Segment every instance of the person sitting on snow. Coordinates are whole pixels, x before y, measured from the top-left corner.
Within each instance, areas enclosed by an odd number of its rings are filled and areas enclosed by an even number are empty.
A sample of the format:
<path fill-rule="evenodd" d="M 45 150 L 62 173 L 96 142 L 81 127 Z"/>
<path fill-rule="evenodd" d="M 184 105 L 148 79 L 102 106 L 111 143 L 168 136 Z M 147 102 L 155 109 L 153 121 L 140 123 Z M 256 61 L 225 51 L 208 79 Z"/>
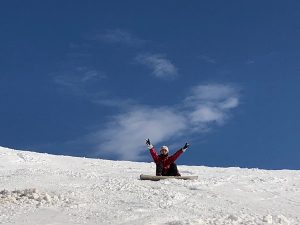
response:
<path fill-rule="evenodd" d="M 181 176 L 175 163 L 176 159 L 189 147 L 189 144 L 187 143 L 180 149 L 172 155 L 170 156 L 168 155 L 169 151 L 168 147 L 166 146 L 162 146 L 160 150 L 161 155 L 158 155 L 155 149 L 152 144 L 151 144 L 149 139 L 146 139 L 146 144 L 154 161 L 156 164 L 156 176 Z"/>

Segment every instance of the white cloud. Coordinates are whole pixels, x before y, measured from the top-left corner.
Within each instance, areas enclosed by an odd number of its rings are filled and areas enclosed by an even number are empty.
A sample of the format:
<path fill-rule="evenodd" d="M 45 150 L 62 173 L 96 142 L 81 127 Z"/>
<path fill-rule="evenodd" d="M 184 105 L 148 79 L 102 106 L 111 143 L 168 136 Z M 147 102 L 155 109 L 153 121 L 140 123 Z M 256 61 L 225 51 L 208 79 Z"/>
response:
<path fill-rule="evenodd" d="M 160 107 L 153 107 L 137 105 L 133 107 L 128 107 L 126 111 L 112 118 L 104 128 L 99 129 L 99 131 L 88 136 L 89 141 L 94 143 L 99 154 L 103 152 L 116 154 L 120 159 L 127 160 L 139 160 L 145 153 L 145 148 L 144 139 L 149 137 L 155 143 L 165 142 L 172 140 L 176 137 L 178 139 L 189 134 L 207 132 L 214 125 L 221 125 L 226 122 L 230 115 L 230 111 L 238 106 L 239 100 L 239 90 L 233 86 L 221 84 L 208 84 L 194 87 L 186 98 L 181 103 L 176 106 Z"/>
<path fill-rule="evenodd" d="M 136 62 L 137 62 L 146 66 L 152 70 L 152 74 L 159 78 L 173 78 L 177 76 L 177 69 L 173 63 L 162 54 L 140 54 L 135 58 Z"/>
<path fill-rule="evenodd" d="M 239 103 L 239 101 L 237 97 L 228 97 L 228 98 L 221 103 L 220 102 L 220 107 L 223 109 L 228 109 L 237 107 Z"/>
<path fill-rule="evenodd" d="M 106 32 L 102 33 L 98 33 L 92 36 L 90 39 L 95 40 L 99 40 L 108 42 L 113 43 L 117 43 L 124 44 L 131 47 L 138 47 L 145 43 L 145 41 L 133 35 L 133 34 L 128 31 L 120 29 L 113 29 L 111 30 L 107 30 Z"/>
<path fill-rule="evenodd" d="M 98 143 L 97 148 L 101 153 L 102 151 L 117 154 L 121 159 L 132 160 L 140 159 L 140 154 L 144 152 L 145 148 L 143 140 L 147 137 L 150 137 L 157 142 L 168 139 L 172 136 L 180 134 L 180 132 L 186 129 L 187 123 L 186 118 L 182 115 L 170 108 L 152 108 L 141 106 L 122 114 L 114 117 L 112 121 L 108 123 L 105 129 L 93 134 L 91 138 Z"/>
<path fill-rule="evenodd" d="M 193 88 L 192 89 L 189 96 L 185 99 L 184 103 L 191 113 L 190 112 L 189 116 L 194 123 L 193 125 L 198 125 L 199 123 L 209 123 L 214 122 L 218 124 L 222 124 L 228 118 L 228 114 L 229 110 L 234 108 L 238 106 L 239 102 L 239 89 L 234 86 L 226 84 L 208 84 L 206 85 L 199 85 Z M 207 124 L 202 124 L 202 126 L 205 125 Z"/>
<path fill-rule="evenodd" d="M 188 102 L 199 101 L 221 101 L 228 98 L 228 97 L 235 96 L 238 94 L 237 89 L 236 87 L 228 85 L 222 84 L 207 84 L 205 85 L 199 85 L 193 88 L 190 94 L 190 96 L 186 98 L 187 103 Z"/>
<path fill-rule="evenodd" d="M 199 106 L 194 109 L 188 114 L 190 119 L 190 121 L 194 126 L 198 124 L 199 123 L 206 123 L 213 122 L 222 121 L 224 116 L 221 110 L 220 110 L 213 106 Z"/>

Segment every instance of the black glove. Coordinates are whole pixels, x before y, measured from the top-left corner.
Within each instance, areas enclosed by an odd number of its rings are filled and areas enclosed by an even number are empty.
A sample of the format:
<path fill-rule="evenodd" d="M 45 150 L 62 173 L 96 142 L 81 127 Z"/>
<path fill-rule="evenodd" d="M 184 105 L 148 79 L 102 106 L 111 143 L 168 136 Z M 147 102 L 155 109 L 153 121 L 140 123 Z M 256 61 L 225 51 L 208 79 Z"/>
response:
<path fill-rule="evenodd" d="M 184 152 L 189 146 L 189 144 L 187 143 L 185 143 L 184 147 L 182 149 Z"/>
<path fill-rule="evenodd" d="M 147 140 L 146 138 L 146 145 L 149 146 L 151 145 L 149 137 Z"/>
<path fill-rule="evenodd" d="M 148 148 L 149 149 L 153 148 L 153 145 L 151 145 L 149 137 L 147 140 L 146 138 L 146 144 Z"/>

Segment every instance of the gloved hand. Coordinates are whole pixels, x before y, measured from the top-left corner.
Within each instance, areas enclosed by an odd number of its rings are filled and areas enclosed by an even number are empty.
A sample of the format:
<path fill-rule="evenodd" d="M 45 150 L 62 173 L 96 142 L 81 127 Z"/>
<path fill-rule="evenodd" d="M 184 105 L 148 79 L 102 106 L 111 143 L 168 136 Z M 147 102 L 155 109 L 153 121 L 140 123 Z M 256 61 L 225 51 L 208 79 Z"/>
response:
<path fill-rule="evenodd" d="M 146 138 L 146 144 L 148 148 L 149 149 L 153 148 L 153 146 L 150 142 L 150 141 L 149 137 L 147 140 Z"/>
<path fill-rule="evenodd" d="M 189 146 L 188 142 L 187 144 L 186 142 L 184 146 L 184 147 L 181 149 L 185 152 Z"/>

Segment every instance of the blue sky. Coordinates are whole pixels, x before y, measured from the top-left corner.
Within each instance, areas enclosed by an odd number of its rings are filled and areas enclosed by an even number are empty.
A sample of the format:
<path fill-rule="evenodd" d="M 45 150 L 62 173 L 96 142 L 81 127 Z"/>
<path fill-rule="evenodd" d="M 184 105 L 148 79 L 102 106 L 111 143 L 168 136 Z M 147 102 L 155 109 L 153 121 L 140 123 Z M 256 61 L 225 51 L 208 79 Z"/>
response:
<path fill-rule="evenodd" d="M 155 146 L 168 145 L 172 153 L 188 141 L 191 148 L 178 160 L 178 164 L 216 166 L 234 166 L 271 169 L 299 169 L 300 149 L 300 121 L 299 87 L 300 81 L 300 1 L 110 1 L 52 1 L 1 1 L 0 6 L 0 125 L 0 145 L 13 148 L 60 154 L 122 160 L 151 161 L 144 143 L 144 138 L 150 138 Z"/>

